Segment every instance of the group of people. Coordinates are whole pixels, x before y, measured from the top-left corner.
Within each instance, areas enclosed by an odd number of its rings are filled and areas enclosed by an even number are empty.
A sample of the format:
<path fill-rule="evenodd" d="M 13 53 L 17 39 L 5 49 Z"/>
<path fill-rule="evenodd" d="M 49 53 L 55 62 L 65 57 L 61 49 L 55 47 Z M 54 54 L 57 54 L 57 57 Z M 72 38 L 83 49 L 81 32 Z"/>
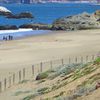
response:
<path fill-rule="evenodd" d="M 7 41 L 8 40 L 13 40 L 13 36 L 9 35 L 10 36 L 3 36 L 3 40 Z"/>

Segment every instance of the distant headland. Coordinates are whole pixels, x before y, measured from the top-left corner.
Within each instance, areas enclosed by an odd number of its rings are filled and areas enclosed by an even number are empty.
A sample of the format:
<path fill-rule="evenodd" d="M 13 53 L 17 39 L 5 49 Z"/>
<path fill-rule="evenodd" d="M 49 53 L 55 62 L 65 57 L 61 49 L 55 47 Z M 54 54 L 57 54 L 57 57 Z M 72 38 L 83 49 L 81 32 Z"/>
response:
<path fill-rule="evenodd" d="M 100 2 L 99 0 L 0 0 L 0 3 L 15 3 L 24 4 L 28 4 L 41 3 L 69 3 L 73 2 L 74 3 L 91 3 Z"/>

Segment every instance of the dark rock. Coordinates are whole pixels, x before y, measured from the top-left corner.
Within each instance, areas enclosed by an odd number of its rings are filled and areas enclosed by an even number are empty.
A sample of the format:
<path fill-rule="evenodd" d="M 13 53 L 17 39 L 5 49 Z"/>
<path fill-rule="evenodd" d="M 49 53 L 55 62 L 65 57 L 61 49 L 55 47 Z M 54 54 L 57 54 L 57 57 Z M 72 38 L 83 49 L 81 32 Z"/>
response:
<path fill-rule="evenodd" d="M 94 14 L 94 15 L 98 22 L 100 22 L 100 10 L 97 10 Z"/>
<path fill-rule="evenodd" d="M 50 30 L 51 28 L 51 26 L 47 24 L 42 24 L 38 23 L 40 24 L 24 24 L 18 27 L 21 28 L 31 28 L 35 30 L 38 30 L 36 29 L 41 30 Z"/>
<path fill-rule="evenodd" d="M 9 30 L 13 29 L 14 30 L 18 29 L 16 25 L 0 25 L 0 30 Z"/>
<path fill-rule="evenodd" d="M 10 19 L 11 18 L 12 19 L 16 19 L 27 18 L 31 19 L 34 18 L 32 14 L 28 12 L 22 12 L 22 13 L 14 15 L 14 14 L 7 15 L 7 16 L 5 17 Z"/>
<path fill-rule="evenodd" d="M 24 25 L 20 25 L 19 28 L 33 28 L 33 25 L 31 24 L 22 24 Z"/>
<path fill-rule="evenodd" d="M 0 12 L 0 15 L 3 16 L 11 16 L 13 14 L 9 12 Z"/>
<path fill-rule="evenodd" d="M 12 14 L 11 11 L 6 8 L 2 6 L 0 6 L 0 16 L 7 16 Z"/>
<path fill-rule="evenodd" d="M 99 22 L 100 16 L 100 12 L 99 11 L 94 14 L 90 14 L 86 13 L 87 12 L 78 15 L 63 17 L 58 19 L 53 22 L 52 29 L 55 30 L 80 30 L 89 29 L 93 29 L 100 28 L 100 23 Z"/>
<path fill-rule="evenodd" d="M 100 83 L 99 81 L 96 85 L 96 89 L 100 88 Z"/>

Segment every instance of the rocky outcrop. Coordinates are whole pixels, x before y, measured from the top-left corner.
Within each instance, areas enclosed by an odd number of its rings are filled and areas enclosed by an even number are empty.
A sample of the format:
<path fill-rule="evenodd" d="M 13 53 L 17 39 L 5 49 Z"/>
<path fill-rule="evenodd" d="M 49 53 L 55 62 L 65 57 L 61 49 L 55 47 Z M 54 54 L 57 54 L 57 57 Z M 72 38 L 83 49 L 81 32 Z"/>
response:
<path fill-rule="evenodd" d="M 54 21 L 52 29 L 55 30 L 76 30 L 91 29 L 100 28 L 100 22 L 99 21 L 100 17 L 99 13 L 100 15 L 100 11 L 98 11 L 93 14 L 89 14 L 85 12 L 81 14 L 77 15 L 71 16 L 60 18 Z"/>
<path fill-rule="evenodd" d="M 94 14 L 94 15 L 98 22 L 99 21 L 100 23 L 100 10 L 97 10 Z"/>
<path fill-rule="evenodd" d="M 0 25 L 0 30 L 15 30 L 19 28 L 15 25 Z"/>
<path fill-rule="evenodd" d="M 15 19 L 28 18 L 29 19 L 34 18 L 32 14 L 29 12 L 22 12 L 22 13 L 14 15 L 15 14 L 11 14 L 5 17 L 11 19 L 9 18 L 14 19 Z"/>
<path fill-rule="evenodd" d="M 27 18 L 30 19 L 35 17 L 29 12 L 22 12 L 18 14 L 13 14 L 11 11 L 4 7 L 0 6 L 0 14 L 1 16 L 5 16 L 7 18 L 16 19 Z"/>
<path fill-rule="evenodd" d="M 9 12 L 1 12 L 0 10 L 0 15 L 3 16 L 10 16 L 13 15 Z"/>
<path fill-rule="evenodd" d="M 11 11 L 6 8 L 2 6 L 0 6 L 0 15 L 3 16 L 8 16 L 12 14 Z"/>
<path fill-rule="evenodd" d="M 39 24 L 24 24 L 18 27 L 21 28 L 31 28 L 35 30 L 39 29 L 40 30 L 50 30 L 51 28 L 51 26 L 47 24 L 37 23 Z"/>

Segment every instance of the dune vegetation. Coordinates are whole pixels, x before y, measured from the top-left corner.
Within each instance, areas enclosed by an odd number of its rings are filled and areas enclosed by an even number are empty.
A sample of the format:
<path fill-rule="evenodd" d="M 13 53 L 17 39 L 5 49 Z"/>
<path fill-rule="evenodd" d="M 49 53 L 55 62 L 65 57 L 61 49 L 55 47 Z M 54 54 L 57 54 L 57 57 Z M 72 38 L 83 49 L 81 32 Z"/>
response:
<path fill-rule="evenodd" d="M 21 100 L 82 100 L 80 99 L 84 100 L 85 97 L 85 100 L 89 99 L 89 95 L 94 92 L 98 90 L 100 90 L 100 57 L 98 57 L 95 61 L 84 64 L 83 63 L 71 64 L 60 66 L 51 70 L 45 71 L 47 72 L 40 73 L 36 76 L 36 80 L 30 80 L 23 82 L 22 82 L 16 87 L 17 91 L 15 90 L 13 94 L 15 95 L 12 95 L 21 98 Z M 27 87 L 30 86 L 31 86 L 31 89 L 25 90 L 22 89 Z M 19 91 L 18 88 L 20 87 L 21 87 Z M 100 94 L 99 97 L 100 99 Z M 99 100 L 98 98 L 97 100 Z"/>

